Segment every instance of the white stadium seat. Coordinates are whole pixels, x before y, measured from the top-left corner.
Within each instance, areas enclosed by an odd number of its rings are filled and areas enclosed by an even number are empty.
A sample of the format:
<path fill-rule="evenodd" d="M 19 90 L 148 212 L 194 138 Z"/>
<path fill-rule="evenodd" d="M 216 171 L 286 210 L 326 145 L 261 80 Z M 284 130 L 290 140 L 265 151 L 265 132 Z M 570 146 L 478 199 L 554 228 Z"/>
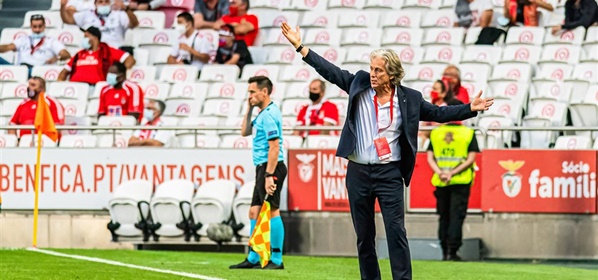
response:
<path fill-rule="evenodd" d="M 581 47 L 577 46 L 565 45 L 555 45 L 548 45 L 543 47 L 540 63 L 563 63 L 570 64 L 574 65 L 579 63 L 581 52 Z"/>
<path fill-rule="evenodd" d="M 541 46 L 544 38 L 545 31 L 543 27 L 513 27 L 509 28 L 506 39 L 505 41 L 507 45 L 512 44 L 520 44 Z"/>
<path fill-rule="evenodd" d="M 301 64 L 302 60 L 302 56 L 296 52 L 295 48 L 289 45 L 282 47 L 273 47 L 269 48 L 269 53 L 266 60 L 265 64 L 284 65 L 290 65 L 294 64 L 296 65 Z"/>
<path fill-rule="evenodd" d="M 458 64 L 461 59 L 462 54 L 463 50 L 461 47 L 441 46 L 430 46 L 426 48 L 424 57 L 422 63 L 439 63 L 454 64 Z"/>
<path fill-rule="evenodd" d="M 164 113 L 165 116 L 188 117 L 196 117 L 200 115 L 201 109 L 200 104 L 196 100 L 192 99 L 168 99 L 166 102 L 166 107 Z"/>
<path fill-rule="evenodd" d="M 3 82 L 13 81 L 16 82 L 26 82 L 28 77 L 28 68 L 25 66 L 2 65 L 1 67 L 0 65 L 0 81 Z"/>
<path fill-rule="evenodd" d="M 342 29 L 331 29 L 311 28 L 306 31 L 304 37 L 304 41 L 306 45 L 315 46 L 332 46 L 336 47 L 340 46 L 342 34 Z M 285 46 L 288 46 L 288 42 L 287 40 Z"/>
<path fill-rule="evenodd" d="M 337 16 L 338 16 L 337 12 L 325 11 L 327 12 L 319 12 L 311 12 L 304 13 L 300 23 L 301 28 L 305 28 L 305 30 L 320 29 L 324 28 L 328 29 L 337 28 Z M 278 33 L 280 33 L 280 31 L 273 29 Z M 323 0 L 319 2 L 324 2 Z"/>
<path fill-rule="evenodd" d="M 589 62 L 585 62 L 577 65 L 575 65 L 575 67 L 571 76 L 571 79 L 585 81 L 592 83 L 598 83 L 598 69 L 596 63 Z"/>
<path fill-rule="evenodd" d="M 179 82 L 172 85 L 170 92 L 167 98 L 167 100 L 179 99 L 190 100 L 195 103 L 200 104 L 205 100 L 208 88 L 208 84 L 204 83 L 183 82 Z"/>
<path fill-rule="evenodd" d="M 48 82 L 56 81 L 57 80 L 60 73 L 64 68 L 64 66 L 52 65 L 43 65 L 41 66 L 34 66 L 32 69 L 32 76 L 38 76 L 44 79 Z"/>
<path fill-rule="evenodd" d="M 146 28 L 160 30 L 165 28 L 165 14 L 160 11 L 144 11 L 138 10 L 134 12 L 138 20 L 139 24 L 138 28 Z"/>
<path fill-rule="evenodd" d="M 452 10 L 438 10 L 426 12 L 424 17 L 422 17 L 421 26 L 423 28 L 435 28 L 433 27 L 442 28 L 449 28 L 453 27 L 453 21 L 455 17 L 455 12 Z"/>
<path fill-rule="evenodd" d="M 394 50 L 398 53 L 397 54 L 402 64 L 414 65 L 421 64 L 419 63 L 423 60 L 424 54 L 424 48 L 419 47 L 403 46 L 394 46 L 390 48 Z"/>
<path fill-rule="evenodd" d="M 510 119 L 515 125 L 519 125 L 521 123 L 522 111 L 522 105 L 515 103 L 510 100 L 504 99 L 498 99 L 494 101 L 494 105 L 490 107 L 488 111 L 484 112 L 482 116 L 484 117 L 488 116 L 501 117 L 505 117 Z"/>
<path fill-rule="evenodd" d="M 309 97 L 309 87 L 310 83 L 308 82 L 293 82 L 295 83 L 290 83 L 288 84 L 286 89 L 284 99 L 290 98 L 292 99 L 296 98 L 301 99 L 301 98 L 306 99 Z"/>
<path fill-rule="evenodd" d="M 530 45 L 507 45 L 503 51 L 502 57 L 500 63 L 521 62 L 531 64 L 536 64 L 540 59 L 542 51 L 542 47 L 538 46 Z"/>
<path fill-rule="evenodd" d="M 150 212 L 149 205 L 153 191 L 153 187 L 152 183 L 146 180 L 134 180 L 130 181 L 126 181 L 116 187 L 112 197 L 108 203 L 108 208 L 111 216 L 111 220 L 108 226 L 112 233 L 112 241 L 117 241 L 119 236 L 132 237 L 143 237 L 146 242 L 149 238 L 149 231 L 146 229 L 145 232 L 137 227 L 146 228 Z"/>
<path fill-rule="evenodd" d="M 97 136 L 97 141 L 96 146 L 99 148 L 127 148 L 128 146 L 129 136 L 125 136 L 121 134 L 112 135 L 110 134 L 101 134 Z"/>
<path fill-rule="evenodd" d="M 143 29 L 134 33 L 133 40 L 133 46 L 137 47 L 154 46 L 166 46 L 170 47 L 176 43 L 178 43 L 178 39 L 180 35 L 176 30 L 172 29 L 155 30 L 151 29 Z"/>
<path fill-rule="evenodd" d="M 249 84 L 245 83 L 212 83 L 209 87 L 206 98 L 223 98 L 239 100 L 246 100 L 248 96 L 247 89 Z"/>
<path fill-rule="evenodd" d="M 442 77 L 442 74 L 447 65 L 439 64 L 421 64 L 419 65 L 415 65 L 410 67 L 409 71 L 406 71 L 405 81 L 434 81 Z"/>
<path fill-rule="evenodd" d="M 229 180 L 214 180 L 203 183 L 199 186 L 191 203 L 192 209 L 192 213 L 194 220 L 197 225 L 202 225 L 199 229 L 198 234 L 205 237 L 210 223 L 223 223 L 229 221 L 232 213 L 233 201 L 236 189 L 236 186 L 234 182 Z"/>
<path fill-rule="evenodd" d="M 587 150 L 591 149 L 592 145 L 592 139 L 587 136 L 559 136 L 556 140 L 555 144 L 554 149 L 577 150 Z"/>
<path fill-rule="evenodd" d="M 365 0 L 365 3 L 363 8 L 367 10 L 371 9 L 372 10 L 386 10 L 384 11 L 395 9 L 400 9 L 401 6 L 403 1 L 401 0 Z"/>
<path fill-rule="evenodd" d="M 422 45 L 444 45 L 461 46 L 463 43 L 465 32 L 464 28 L 430 28 L 426 29 Z"/>
<path fill-rule="evenodd" d="M 347 54 L 346 58 L 344 62 L 344 65 L 350 65 L 354 64 L 367 65 L 367 68 L 369 68 L 370 58 L 370 53 L 374 50 L 370 47 L 352 47 L 347 49 Z"/>
<path fill-rule="evenodd" d="M 486 148 L 493 147 L 498 148 L 502 148 L 505 144 L 510 148 L 513 132 L 506 130 L 500 131 L 491 129 L 497 129 L 503 127 L 509 127 L 514 125 L 513 121 L 509 118 L 505 117 L 493 117 L 491 116 L 485 117 L 482 115 L 477 124 L 481 128 L 487 129 L 488 139 L 488 143 L 486 143 Z"/>
<path fill-rule="evenodd" d="M 59 147 L 64 148 L 91 148 L 96 147 L 97 137 L 93 135 L 63 135 L 60 140 L 59 145 Z"/>
<path fill-rule="evenodd" d="M 241 136 L 239 133 L 235 133 L 237 134 L 225 135 L 222 136 L 219 148 L 225 148 L 244 149 L 248 149 L 252 148 L 252 140 L 251 136 L 245 137 Z"/>
<path fill-rule="evenodd" d="M 306 65 L 293 65 L 289 66 L 286 66 L 282 68 L 280 72 L 280 76 L 278 77 L 278 81 L 283 82 L 306 82 L 311 81 L 319 77 L 319 76 L 313 67 Z"/>
<path fill-rule="evenodd" d="M 303 139 L 301 136 L 293 135 L 285 135 L 283 138 L 283 147 L 285 150 L 292 149 L 302 148 L 303 144 Z"/>
<path fill-rule="evenodd" d="M 471 82 L 485 82 L 489 79 L 492 67 L 486 64 L 470 63 L 466 63 L 458 65 L 461 73 L 461 80 Z"/>
<path fill-rule="evenodd" d="M 347 11 L 356 10 L 360 10 L 362 9 L 364 4 L 365 4 L 365 0 L 354 0 L 350 1 L 342 0 L 328 0 L 328 10 L 340 10 L 344 12 Z"/>
<path fill-rule="evenodd" d="M 69 82 L 53 82 L 48 86 L 49 92 L 52 96 L 61 99 L 74 99 L 82 102 L 86 102 L 88 98 L 89 92 L 89 86 L 87 83 Z M 85 108 L 79 108 L 84 111 Z M 103 86 L 99 88 L 101 89 Z"/>
<path fill-rule="evenodd" d="M 281 110 L 283 116 L 297 116 L 299 112 L 302 107 L 309 104 L 311 100 L 302 98 L 300 99 L 295 98 L 293 99 L 285 99 L 283 102 Z"/>
<path fill-rule="evenodd" d="M 340 28 L 378 28 L 378 22 L 380 17 L 380 13 L 374 11 L 362 10 L 354 10 L 352 11 L 343 11 L 341 17 L 339 17 L 337 26 Z"/>
<path fill-rule="evenodd" d="M 420 29 L 396 28 L 385 28 L 384 33 L 382 37 L 381 45 L 384 46 L 405 45 L 417 47 L 421 45 L 422 39 L 423 39 L 424 31 Z"/>
<path fill-rule="evenodd" d="M 32 15 L 35 15 L 40 14 L 44 16 L 46 28 L 62 28 L 63 22 L 59 11 L 39 10 L 34 10 L 32 11 L 27 11 L 24 17 L 23 18 L 23 23 L 22 27 L 25 28 L 29 28 L 30 26 L 30 19 Z"/>
<path fill-rule="evenodd" d="M 163 101 L 168 97 L 170 90 L 170 85 L 171 84 L 154 81 L 153 82 L 149 82 L 139 83 L 139 85 L 142 89 L 144 93 L 144 98 L 149 99 L 161 100 Z"/>
<path fill-rule="evenodd" d="M 533 79 L 534 82 L 543 80 L 546 81 L 562 81 L 570 78 L 573 71 L 573 65 L 569 65 L 561 63 L 555 62 L 553 63 L 543 63 L 539 71 L 537 71 L 535 76 Z"/>
<path fill-rule="evenodd" d="M 309 135 L 306 139 L 306 148 L 327 149 L 336 149 L 338 145 L 340 137 L 336 136 L 316 135 Z"/>
<path fill-rule="evenodd" d="M 417 11 L 405 11 L 399 10 L 385 13 L 382 17 L 381 26 L 379 26 L 383 28 L 390 27 L 397 27 L 414 29 L 418 29 L 420 25 L 421 19 L 421 13 Z"/>
<path fill-rule="evenodd" d="M 201 113 L 202 116 L 216 116 L 225 117 L 232 116 L 240 114 L 241 105 L 239 100 L 232 99 L 228 98 L 210 98 L 205 101 L 203 105 L 203 109 Z"/>
<path fill-rule="evenodd" d="M 568 85 L 557 81 L 555 82 L 548 82 L 534 83 L 534 87 L 533 85 L 530 96 L 530 105 L 536 100 L 540 100 L 544 99 L 553 100 L 559 101 L 565 103 L 569 103 L 571 98 L 571 87 Z"/>
<path fill-rule="evenodd" d="M 290 5 L 286 7 L 283 7 L 284 10 L 305 11 L 316 12 L 325 12 L 327 9 L 327 5 L 328 1 L 320 0 L 321 1 L 316 0 L 312 0 L 308 1 L 304 0 L 290 0 Z M 310 13 L 306 13 L 304 14 L 308 14 Z M 295 25 L 290 25 L 293 26 Z"/>
<path fill-rule="evenodd" d="M 67 116 L 69 115 L 65 116 L 65 122 L 64 120 L 65 125 L 72 126 L 91 126 L 92 122 L 91 123 L 91 118 L 87 116 L 80 117 L 72 116 Z M 91 134 L 91 130 L 86 130 L 81 129 L 77 130 L 63 130 L 61 131 L 62 135 L 87 135 Z M 95 107 L 96 111 L 97 113 L 97 107 L 96 109 Z"/>
<path fill-rule="evenodd" d="M 16 135 L 12 134 L 0 134 L 0 147 L 3 148 L 12 148 L 17 147 L 18 141 L 18 139 Z"/>
<path fill-rule="evenodd" d="M 550 26 L 545 29 L 544 45 L 553 44 L 570 44 L 580 46 L 584 40 L 584 38 L 586 31 L 582 26 L 579 27 L 572 30 L 565 30 L 555 35 L 552 34 Z"/>
<path fill-rule="evenodd" d="M 187 83 L 196 81 L 198 77 L 198 71 L 197 67 L 189 65 L 165 65 L 162 69 L 160 75 L 159 81 L 174 83 L 186 82 Z"/>
<path fill-rule="evenodd" d="M 185 241 L 190 241 L 192 233 L 192 224 L 190 224 L 191 214 L 190 204 L 193 197 L 195 186 L 191 181 L 180 179 L 175 179 L 163 183 L 156 187 L 156 190 L 150 202 L 150 206 L 152 217 L 152 221 L 154 225 L 153 232 L 155 236 L 177 237 L 184 236 Z"/>
<path fill-rule="evenodd" d="M 179 144 L 179 147 L 184 148 L 219 148 L 220 139 L 218 136 L 210 135 L 197 135 L 197 137 L 193 134 L 181 134 L 177 136 Z"/>
<path fill-rule="evenodd" d="M 64 109 L 64 112 L 65 116 L 69 116 L 82 117 L 86 115 L 87 100 L 83 100 L 83 101 L 75 99 L 65 98 L 58 98 L 58 100 L 62 105 Z"/>
<path fill-rule="evenodd" d="M 380 46 L 382 31 L 377 29 L 357 28 L 348 28 L 343 30 L 341 38 L 341 46 L 366 46 L 375 47 Z"/>
<path fill-rule="evenodd" d="M 70 28 L 66 28 L 62 29 L 47 29 L 48 36 L 55 38 L 66 46 L 77 47 L 81 47 L 81 42 L 84 36 L 84 33 L 78 29 Z M 75 55 L 74 53 L 71 53 L 71 57 Z"/>
<path fill-rule="evenodd" d="M 133 68 L 127 71 L 127 79 L 129 79 L 132 81 L 140 83 L 145 82 L 151 82 L 155 81 L 156 77 L 157 68 L 153 66 L 134 66 Z"/>
<path fill-rule="evenodd" d="M 347 50 L 343 48 L 337 47 L 333 47 L 317 46 L 313 48 L 310 49 L 313 51 L 317 53 L 330 62 L 337 65 L 341 65 L 345 61 Z"/>
<path fill-rule="evenodd" d="M 240 81 L 247 81 L 250 77 L 257 76 L 265 76 L 269 77 L 274 83 L 276 81 L 279 75 L 279 66 L 275 65 L 246 65 L 244 68 Z"/>
<path fill-rule="evenodd" d="M 433 1 L 410 0 L 409 0 L 405 0 L 405 1 L 402 7 L 402 10 L 412 10 L 424 11 L 426 12 L 430 10 L 434 10 L 438 9 L 441 5 L 442 2 L 437 0 Z"/>
<path fill-rule="evenodd" d="M 532 73 L 531 65 L 522 63 L 503 63 L 493 67 L 492 75 L 490 80 L 501 80 L 524 81 L 530 81 Z"/>
<path fill-rule="evenodd" d="M 29 134 L 27 134 L 20 137 L 19 146 L 19 147 L 23 148 L 24 147 L 37 147 L 38 143 L 38 139 L 37 135 Z M 55 142 L 44 134 L 42 134 L 42 147 L 47 148 L 57 147 L 57 143 Z"/>
<path fill-rule="evenodd" d="M 283 22 L 287 22 L 291 26 L 297 26 L 299 19 L 299 13 L 295 11 L 276 12 L 268 11 L 256 11 L 252 13 L 258 17 L 259 21 L 259 25 L 260 29 L 266 29 L 273 28 L 280 29 L 280 27 Z"/>
<path fill-rule="evenodd" d="M 238 78 L 240 71 L 237 65 L 222 65 L 212 64 L 210 65 L 205 65 L 202 69 L 199 80 L 201 82 L 234 82 Z"/>
<path fill-rule="evenodd" d="M 251 206 L 252 198 L 254 190 L 255 185 L 255 181 L 249 181 L 244 184 L 239 190 L 233 201 L 232 209 L 234 218 L 237 225 L 244 225 L 238 232 L 239 235 L 246 237 L 250 237 L 250 220 L 247 214 Z"/>
<path fill-rule="evenodd" d="M 17 107 L 24 101 L 21 99 L 5 99 L 7 100 L 3 100 L 0 104 L 0 116 L 4 116 L 10 118 L 13 116 L 16 111 Z"/>
<path fill-rule="evenodd" d="M 13 42 L 17 39 L 21 37 L 28 37 L 31 33 L 31 29 L 27 28 L 3 28 L 0 34 L 0 45 L 9 44 Z"/>
<path fill-rule="evenodd" d="M 0 93 L 0 100 L 9 99 L 18 99 L 19 103 L 25 98 L 27 98 L 27 92 L 28 84 L 25 82 L 1 82 L 0 85 L 2 85 L 2 89 Z"/>

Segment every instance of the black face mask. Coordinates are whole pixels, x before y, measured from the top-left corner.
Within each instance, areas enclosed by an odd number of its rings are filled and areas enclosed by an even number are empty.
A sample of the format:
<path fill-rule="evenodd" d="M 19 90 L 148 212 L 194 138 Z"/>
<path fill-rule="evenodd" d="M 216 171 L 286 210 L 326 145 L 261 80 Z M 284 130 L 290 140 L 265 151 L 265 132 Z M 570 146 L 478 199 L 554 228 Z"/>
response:
<path fill-rule="evenodd" d="M 314 102 L 318 100 L 320 98 L 320 94 L 318 93 L 309 92 L 309 99 Z"/>

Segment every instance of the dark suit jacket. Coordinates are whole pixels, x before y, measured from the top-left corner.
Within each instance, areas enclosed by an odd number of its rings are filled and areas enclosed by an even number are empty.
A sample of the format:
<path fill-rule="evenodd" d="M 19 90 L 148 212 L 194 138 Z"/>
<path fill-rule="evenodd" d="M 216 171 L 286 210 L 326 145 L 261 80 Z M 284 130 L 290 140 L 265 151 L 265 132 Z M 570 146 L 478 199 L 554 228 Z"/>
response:
<path fill-rule="evenodd" d="M 442 123 L 458 120 L 462 120 L 477 116 L 477 112 L 471 112 L 469 104 L 453 106 L 438 107 L 424 100 L 420 92 L 404 86 L 399 86 L 398 94 L 401 113 L 403 130 L 398 142 L 400 146 L 401 153 L 400 170 L 405 181 L 405 185 L 409 186 L 415 163 L 415 158 L 417 150 L 417 136 L 419 128 L 419 121 L 432 121 Z M 341 133 L 340 140 L 336 155 L 345 158 L 352 154 L 356 146 L 356 118 L 355 114 L 357 106 L 354 106 L 355 97 L 371 87 L 369 73 L 361 70 L 354 74 L 340 68 L 324 59 L 316 53 L 310 50 L 308 54 L 303 60 L 314 68 L 323 78 L 336 85 L 349 94 L 347 110 L 347 117 Z"/>

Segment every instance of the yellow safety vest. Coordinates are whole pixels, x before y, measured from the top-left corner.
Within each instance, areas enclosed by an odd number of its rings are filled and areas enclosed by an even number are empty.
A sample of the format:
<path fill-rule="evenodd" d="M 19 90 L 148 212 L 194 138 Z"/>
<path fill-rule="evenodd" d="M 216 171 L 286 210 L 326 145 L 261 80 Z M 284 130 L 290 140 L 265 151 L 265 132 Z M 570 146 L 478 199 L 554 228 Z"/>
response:
<path fill-rule="evenodd" d="M 474 137 L 474 130 L 468 127 L 460 125 L 443 125 L 432 130 L 430 136 L 430 141 L 433 146 L 433 151 L 436 162 L 441 170 L 452 170 L 467 159 L 469 146 Z M 448 184 L 441 181 L 439 174 L 434 174 L 431 180 L 432 185 L 438 187 L 442 187 L 450 185 L 463 184 L 469 184 L 473 183 L 475 162 L 471 167 L 452 177 Z"/>

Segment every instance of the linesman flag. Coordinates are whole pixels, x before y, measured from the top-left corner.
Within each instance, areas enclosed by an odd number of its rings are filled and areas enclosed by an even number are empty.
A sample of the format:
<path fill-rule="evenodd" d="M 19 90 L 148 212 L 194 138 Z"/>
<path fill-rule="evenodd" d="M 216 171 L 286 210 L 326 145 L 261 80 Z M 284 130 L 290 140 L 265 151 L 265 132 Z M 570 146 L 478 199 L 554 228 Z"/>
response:
<path fill-rule="evenodd" d="M 265 267 L 271 258 L 271 245 L 270 241 L 271 237 L 270 227 L 271 211 L 270 203 L 266 201 L 267 195 L 261 208 L 257 222 L 254 231 L 251 236 L 249 241 L 249 245 L 260 257 L 260 261 L 261 267 Z"/>
<path fill-rule="evenodd" d="M 35 129 L 43 134 L 47 136 L 55 142 L 58 140 L 58 132 L 56 129 L 54 121 L 48 105 L 45 98 L 45 93 L 41 92 L 38 97 L 38 101 L 34 123 Z"/>

